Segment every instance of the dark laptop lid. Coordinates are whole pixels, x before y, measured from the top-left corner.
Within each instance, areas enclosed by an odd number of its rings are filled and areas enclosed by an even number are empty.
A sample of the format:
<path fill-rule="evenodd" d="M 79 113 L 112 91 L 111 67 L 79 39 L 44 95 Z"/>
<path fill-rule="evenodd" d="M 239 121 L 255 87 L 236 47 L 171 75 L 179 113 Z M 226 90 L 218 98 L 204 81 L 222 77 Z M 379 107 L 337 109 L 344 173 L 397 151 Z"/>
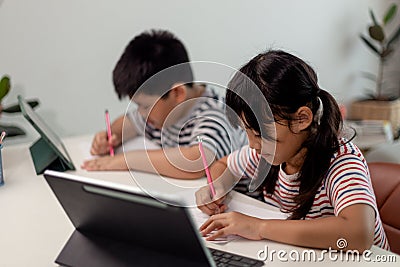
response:
<path fill-rule="evenodd" d="M 145 265 L 150 266 L 190 266 L 214 266 L 209 252 L 205 247 L 199 234 L 185 208 L 179 206 L 179 200 L 170 196 L 152 192 L 152 195 L 157 196 L 157 200 L 136 188 L 116 184 L 53 171 L 46 171 L 44 176 L 55 195 L 76 229 L 55 262 L 68 266 L 106 266 L 133 266 Z M 167 203 L 176 203 L 177 205 L 165 204 Z M 83 251 L 87 252 L 87 256 Z"/>

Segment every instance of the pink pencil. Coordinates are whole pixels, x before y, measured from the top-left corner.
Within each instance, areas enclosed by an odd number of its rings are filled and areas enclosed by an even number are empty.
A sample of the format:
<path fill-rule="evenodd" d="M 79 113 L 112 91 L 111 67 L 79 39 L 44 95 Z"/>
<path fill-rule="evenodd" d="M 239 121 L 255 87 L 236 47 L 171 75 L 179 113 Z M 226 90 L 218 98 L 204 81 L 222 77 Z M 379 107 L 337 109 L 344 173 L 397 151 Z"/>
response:
<path fill-rule="evenodd" d="M 5 138 L 6 134 L 6 133 L 7 132 L 3 131 L 0 136 L 0 145 L 2 143 L 4 138 Z"/>
<path fill-rule="evenodd" d="M 114 156 L 114 149 L 112 145 L 112 136 L 110 120 L 109 113 L 107 109 L 105 112 L 105 114 L 106 124 L 108 140 L 109 144 L 110 156 Z"/>
<path fill-rule="evenodd" d="M 200 152 L 205 170 L 208 184 L 210 188 L 212 195 L 213 199 L 216 195 L 215 188 L 214 189 L 213 182 L 211 176 L 206 159 L 204 151 L 202 144 L 202 138 L 199 136 L 197 136 L 199 147 Z"/>

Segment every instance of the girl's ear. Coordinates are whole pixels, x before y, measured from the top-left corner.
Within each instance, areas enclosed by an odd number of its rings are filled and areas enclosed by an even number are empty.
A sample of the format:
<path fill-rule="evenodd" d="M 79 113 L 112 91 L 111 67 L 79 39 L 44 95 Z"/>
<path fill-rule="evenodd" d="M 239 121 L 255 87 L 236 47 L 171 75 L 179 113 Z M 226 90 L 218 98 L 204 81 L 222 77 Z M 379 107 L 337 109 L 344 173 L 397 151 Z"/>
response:
<path fill-rule="evenodd" d="M 296 112 L 294 116 L 294 118 L 292 126 L 292 130 L 297 133 L 306 129 L 310 126 L 313 120 L 313 114 L 310 108 L 306 106 L 301 106 Z"/>
<path fill-rule="evenodd" d="M 172 96 L 176 103 L 181 103 L 185 101 L 187 97 L 187 89 L 185 85 L 180 83 L 177 83 L 172 86 L 172 89 L 169 94 Z"/>

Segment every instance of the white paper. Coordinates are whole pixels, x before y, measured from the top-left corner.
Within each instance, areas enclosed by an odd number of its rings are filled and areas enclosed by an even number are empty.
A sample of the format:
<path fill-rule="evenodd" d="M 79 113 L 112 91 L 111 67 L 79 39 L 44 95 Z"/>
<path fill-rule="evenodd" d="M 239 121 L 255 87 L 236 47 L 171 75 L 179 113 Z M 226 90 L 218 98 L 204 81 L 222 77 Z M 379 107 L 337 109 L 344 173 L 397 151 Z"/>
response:
<path fill-rule="evenodd" d="M 123 146 L 124 147 L 120 146 L 115 149 L 115 154 L 118 154 L 123 153 L 124 149 L 127 153 L 127 151 L 138 150 L 149 150 L 160 149 L 160 147 L 156 144 L 150 140 L 141 136 L 140 136 L 133 139 L 126 141 Z M 93 159 L 98 157 L 99 156 L 94 156 L 90 154 L 90 152 L 92 141 L 84 141 L 86 142 L 81 142 L 79 146 L 84 159 L 88 160 Z"/>

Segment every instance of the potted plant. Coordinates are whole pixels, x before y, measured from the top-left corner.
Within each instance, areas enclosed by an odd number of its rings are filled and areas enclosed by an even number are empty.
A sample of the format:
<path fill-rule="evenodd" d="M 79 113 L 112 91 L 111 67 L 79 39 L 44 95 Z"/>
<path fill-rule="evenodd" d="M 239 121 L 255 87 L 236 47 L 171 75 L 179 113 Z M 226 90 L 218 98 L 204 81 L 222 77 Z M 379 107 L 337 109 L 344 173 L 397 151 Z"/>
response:
<path fill-rule="evenodd" d="M 368 37 L 362 34 L 360 36 L 361 39 L 366 46 L 377 56 L 379 61 L 377 76 L 371 75 L 375 81 L 375 92 L 369 94 L 367 99 L 353 102 L 351 106 L 351 119 L 388 120 L 392 125 L 395 136 L 397 136 L 400 125 L 400 103 L 399 96 L 390 95 L 384 92 L 385 86 L 386 86 L 383 80 L 384 68 L 386 62 L 394 53 L 396 47 L 395 44 L 400 36 L 400 26 L 398 26 L 394 32 L 389 35 L 385 32 L 385 28 L 393 19 L 396 15 L 397 9 L 397 4 L 392 4 L 387 10 L 384 15 L 381 22 L 377 20 L 374 13 L 370 8 L 370 14 L 372 22 L 368 27 Z"/>
<path fill-rule="evenodd" d="M 5 108 L 1 107 L 1 103 L 3 99 L 9 92 L 11 88 L 10 76 L 5 75 L 1 78 L 0 83 L 0 100 L 1 112 L 4 113 L 17 113 L 21 112 L 21 110 L 18 104 L 14 104 Z M 6 131 L 7 136 L 12 136 L 25 135 L 25 132 L 20 128 L 16 126 L 12 125 L 0 124 L 0 132 Z M 31 100 L 27 102 L 32 108 L 36 107 L 39 103 L 38 100 Z"/>

